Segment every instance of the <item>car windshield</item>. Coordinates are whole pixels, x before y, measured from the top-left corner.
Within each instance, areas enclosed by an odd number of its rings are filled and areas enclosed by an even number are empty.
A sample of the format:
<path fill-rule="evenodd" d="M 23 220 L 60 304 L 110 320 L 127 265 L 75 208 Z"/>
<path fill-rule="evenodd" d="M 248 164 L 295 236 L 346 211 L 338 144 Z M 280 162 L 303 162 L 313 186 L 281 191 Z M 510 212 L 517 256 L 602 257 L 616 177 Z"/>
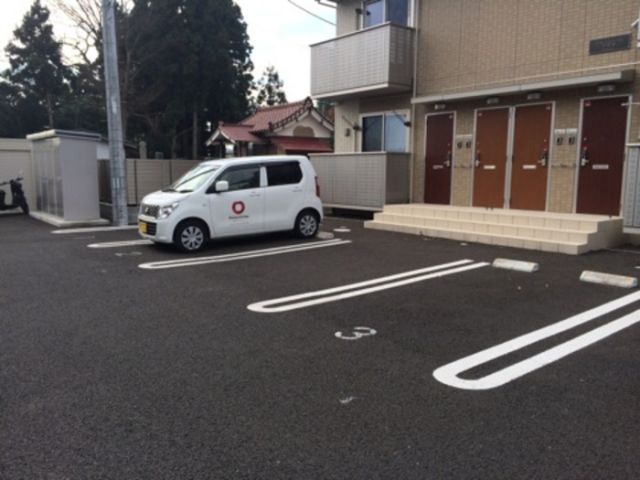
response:
<path fill-rule="evenodd" d="M 219 166 L 211 165 L 199 165 L 191 170 L 181 177 L 171 185 L 163 190 L 165 192 L 173 192 L 186 193 L 191 192 L 199 188 L 208 181 L 213 173 L 219 169 Z"/>

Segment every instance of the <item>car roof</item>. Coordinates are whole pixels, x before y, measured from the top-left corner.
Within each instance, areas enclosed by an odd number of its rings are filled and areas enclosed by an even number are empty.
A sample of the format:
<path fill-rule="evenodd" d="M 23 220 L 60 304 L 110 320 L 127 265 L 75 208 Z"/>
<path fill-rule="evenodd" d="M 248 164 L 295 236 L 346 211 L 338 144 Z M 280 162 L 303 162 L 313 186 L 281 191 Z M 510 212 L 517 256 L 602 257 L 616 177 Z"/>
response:
<path fill-rule="evenodd" d="M 290 155 L 271 155 L 267 156 L 253 156 L 225 159 L 210 160 L 202 162 L 203 165 L 208 165 L 222 167 L 222 166 L 237 165 L 260 163 L 266 163 L 298 160 L 305 160 L 306 156 L 296 155 L 298 156 Z"/>

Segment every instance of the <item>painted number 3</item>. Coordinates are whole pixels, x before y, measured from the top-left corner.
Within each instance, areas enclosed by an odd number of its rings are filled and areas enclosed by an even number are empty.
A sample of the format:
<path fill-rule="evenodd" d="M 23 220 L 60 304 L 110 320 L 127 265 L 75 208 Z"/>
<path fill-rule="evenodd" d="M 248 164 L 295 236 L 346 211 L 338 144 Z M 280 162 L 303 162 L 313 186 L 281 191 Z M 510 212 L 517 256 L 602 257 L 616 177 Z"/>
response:
<path fill-rule="evenodd" d="M 358 326 L 353 328 L 353 332 L 349 333 L 344 333 L 340 331 L 335 333 L 335 337 L 344 340 L 357 340 L 361 339 L 365 337 L 376 335 L 377 331 L 371 328 L 367 327 Z"/>

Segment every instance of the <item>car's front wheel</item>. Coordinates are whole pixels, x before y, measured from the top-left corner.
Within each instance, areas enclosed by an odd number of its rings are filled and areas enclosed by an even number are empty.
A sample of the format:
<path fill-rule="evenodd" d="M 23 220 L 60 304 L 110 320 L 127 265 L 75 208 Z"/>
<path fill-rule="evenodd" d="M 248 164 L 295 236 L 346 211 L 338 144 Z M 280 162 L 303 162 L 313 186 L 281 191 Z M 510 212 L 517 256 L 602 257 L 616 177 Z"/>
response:
<path fill-rule="evenodd" d="M 305 210 L 299 214 L 296 220 L 294 230 L 297 236 L 304 238 L 311 238 L 317 235 L 319 228 L 319 219 L 318 214 L 310 210 Z"/>
<path fill-rule="evenodd" d="M 206 229 L 202 223 L 194 220 L 190 221 L 186 221 L 178 225 L 174 233 L 174 243 L 182 251 L 191 253 L 199 251 L 204 247 L 207 239 L 207 233 Z"/>

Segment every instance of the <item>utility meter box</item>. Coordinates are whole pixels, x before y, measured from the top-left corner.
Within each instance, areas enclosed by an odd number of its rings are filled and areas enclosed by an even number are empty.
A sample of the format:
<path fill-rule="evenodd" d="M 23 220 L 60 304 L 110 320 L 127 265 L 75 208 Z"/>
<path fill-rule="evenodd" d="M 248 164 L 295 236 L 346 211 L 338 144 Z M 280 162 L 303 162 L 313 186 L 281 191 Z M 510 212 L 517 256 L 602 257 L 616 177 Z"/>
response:
<path fill-rule="evenodd" d="M 31 143 L 34 182 L 36 197 L 36 205 L 33 209 L 58 218 L 64 222 L 92 222 L 100 219 L 99 208 L 97 145 L 101 140 L 100 134 L 60 130 L 50 130 L 26 136 Z"/>

